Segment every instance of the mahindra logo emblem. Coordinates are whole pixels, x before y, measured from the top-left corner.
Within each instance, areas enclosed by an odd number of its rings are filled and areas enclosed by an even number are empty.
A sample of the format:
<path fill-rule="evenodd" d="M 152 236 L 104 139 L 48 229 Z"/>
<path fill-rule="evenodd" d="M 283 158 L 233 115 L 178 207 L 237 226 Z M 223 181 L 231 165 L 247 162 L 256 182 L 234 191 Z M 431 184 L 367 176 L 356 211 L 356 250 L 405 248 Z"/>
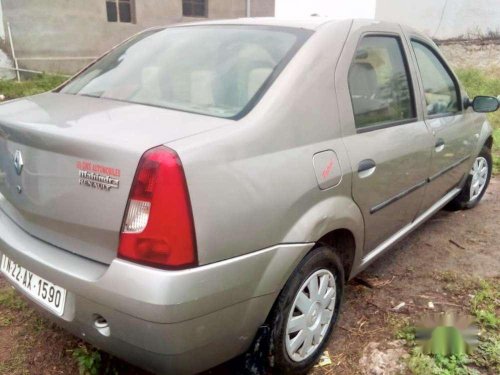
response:
<path fill-rule="evenodd" d="M 18 175 L 20 175 L 22 171 L 24 165 L 21 151 L 17 150 L 16 150 L 13 156 L 13 160 L 16 171 Z"/>

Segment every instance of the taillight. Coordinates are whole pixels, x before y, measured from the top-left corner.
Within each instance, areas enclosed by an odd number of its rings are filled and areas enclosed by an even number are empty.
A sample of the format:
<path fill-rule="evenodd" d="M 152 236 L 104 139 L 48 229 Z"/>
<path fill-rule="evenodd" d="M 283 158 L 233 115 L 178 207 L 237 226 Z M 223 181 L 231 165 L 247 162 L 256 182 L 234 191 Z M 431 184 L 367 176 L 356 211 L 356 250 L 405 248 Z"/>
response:
<path fill-rule="evenodd" d="M 194 229 L 190 202 L 184 172 L 179 157 L 173 150 L 160 146 L 146 152 L 141 159 L 132 185 L 122 228 L 118 253 L 119 257 L 141 263 L 164 268 L 182 268 L 192 266 L 197 263 Z"/>

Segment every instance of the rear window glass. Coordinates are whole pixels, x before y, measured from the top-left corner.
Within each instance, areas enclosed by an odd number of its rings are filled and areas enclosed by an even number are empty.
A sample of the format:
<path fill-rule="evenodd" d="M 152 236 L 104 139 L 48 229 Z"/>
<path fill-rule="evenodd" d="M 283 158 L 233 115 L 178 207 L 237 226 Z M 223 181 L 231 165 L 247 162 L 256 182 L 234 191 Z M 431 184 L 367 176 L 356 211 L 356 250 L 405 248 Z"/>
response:
<path fill-rule="evenodd" d="M 299 29 L 257 26 L 219 26 L 196 26 L 178 27 L 146 32 L 135 37 L 112 51 L 76 77 L 59 91 L 63 93 L 83 95 L 151 105 L 226 118 L 233 118 L 249 109 L 258 99 L 311 32 Z"/>

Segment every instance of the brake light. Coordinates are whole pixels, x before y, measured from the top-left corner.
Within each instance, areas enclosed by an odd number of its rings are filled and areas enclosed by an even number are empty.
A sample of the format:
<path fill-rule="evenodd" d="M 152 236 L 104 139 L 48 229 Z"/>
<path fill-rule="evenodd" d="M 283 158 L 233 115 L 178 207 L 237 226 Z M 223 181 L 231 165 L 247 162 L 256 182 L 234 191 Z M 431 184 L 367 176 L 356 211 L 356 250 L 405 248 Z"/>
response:
<path fill-rule="evenodd" d="M 131 189 L 121 233 L 118 253 L 119 257 L 136 262 L 164 268 L 183 268 L 196 265 L 197 261 L 193 221 L 190 202 L 184 173 L 181 162 L 174 150 L 161 146 L 145 152 L 140 161 Z"/>

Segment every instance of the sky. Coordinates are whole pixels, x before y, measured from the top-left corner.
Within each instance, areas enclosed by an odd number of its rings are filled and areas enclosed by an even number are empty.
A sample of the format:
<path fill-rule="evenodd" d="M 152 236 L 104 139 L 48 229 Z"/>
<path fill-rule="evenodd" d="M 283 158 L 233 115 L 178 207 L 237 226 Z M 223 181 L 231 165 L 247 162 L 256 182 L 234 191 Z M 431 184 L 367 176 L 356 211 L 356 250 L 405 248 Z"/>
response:
<path fill-rule="evenodd" d="M 333 18 L 374 18 L 375 12 L 375 4 L 376 0 L 276 0 L 276 16 L 285 18 L 302 17 L 307 17 L 313 14 L 317 14 L 321 16 L 327 16 Z"/>

